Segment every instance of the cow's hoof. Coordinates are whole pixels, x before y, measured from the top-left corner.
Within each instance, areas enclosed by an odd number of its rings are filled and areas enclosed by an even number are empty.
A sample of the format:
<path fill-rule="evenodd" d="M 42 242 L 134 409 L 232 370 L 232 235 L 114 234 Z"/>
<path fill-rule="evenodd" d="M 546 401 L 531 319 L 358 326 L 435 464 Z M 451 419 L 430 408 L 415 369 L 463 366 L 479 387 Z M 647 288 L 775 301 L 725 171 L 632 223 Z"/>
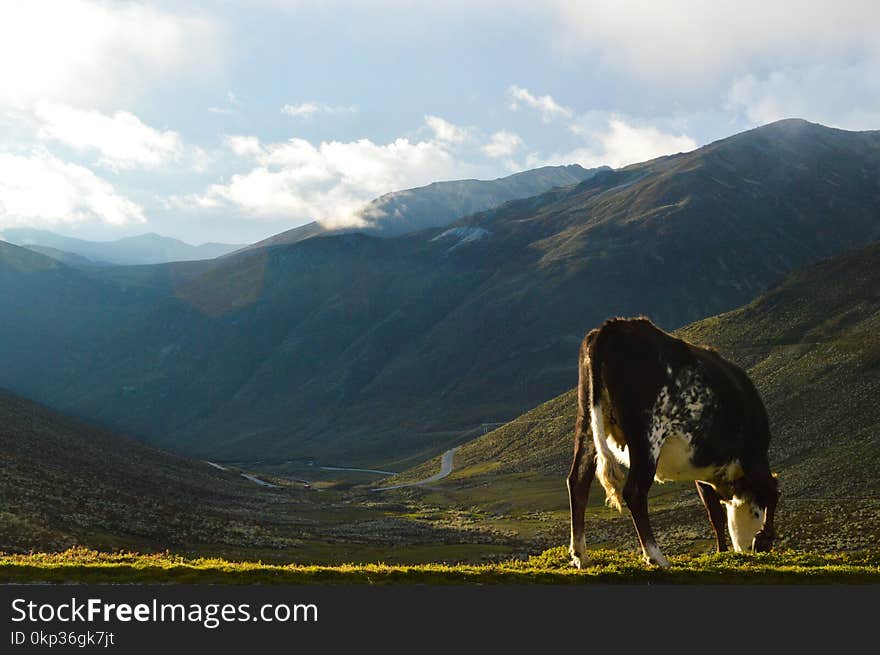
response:
<path fill-rule="evenodd" d="M 570 549 L 571 561 L 571 566 L 579 570 L 586 568 L 589 564 L 589 559 L 586 555 L 578 553 Z"/>
<path fill-rule="evenodd" d="M 643 558 L 648 564 L 664 568 L 670 567 L 670 563 L 657 546 L 656 544 L 649 544 L 643 551 Z"/>
<path fill-rule="evenodd" d="M 588 564 L 588 560 L 586 557 L 573 554 L 571 556 L 571 566 L 579 570 L 584 569 Z"/>
<path fill-rule="evenodd" d="M 582 569 L 589 565 L 589 559 L 586 554 L 586 545 L 584 537 L 580 537 L 579 539 L 572 539 L 569 548 L 569 553 L 571 557 L 571 565 L 578 569 Z"/>

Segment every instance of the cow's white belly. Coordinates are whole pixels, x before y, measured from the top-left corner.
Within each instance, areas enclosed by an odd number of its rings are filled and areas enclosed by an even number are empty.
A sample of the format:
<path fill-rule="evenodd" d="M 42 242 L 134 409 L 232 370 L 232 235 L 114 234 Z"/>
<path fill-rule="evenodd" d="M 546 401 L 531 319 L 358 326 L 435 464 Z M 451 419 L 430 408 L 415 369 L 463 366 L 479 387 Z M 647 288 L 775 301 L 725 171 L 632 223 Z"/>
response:
<path fill-rule="evenodd" d="M 677 433 L 666 436 L 663 442 L 659 452 L 655 476 L 655 480 L 659 482 L 677 481 L 712 480 L 716 472 L 716 468 L 711 466 L 705 467 L 695 467 L 692 462 L 694 452 L 689 435 Z"/>

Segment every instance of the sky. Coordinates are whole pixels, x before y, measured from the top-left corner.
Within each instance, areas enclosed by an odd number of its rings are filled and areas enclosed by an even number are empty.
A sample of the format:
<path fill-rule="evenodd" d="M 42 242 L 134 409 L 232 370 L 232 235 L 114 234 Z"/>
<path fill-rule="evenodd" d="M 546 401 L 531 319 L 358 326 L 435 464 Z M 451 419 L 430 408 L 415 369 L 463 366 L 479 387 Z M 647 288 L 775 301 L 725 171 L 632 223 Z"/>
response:
<path fill-rule="evenodd" d="M 872 1 L 660 0 L 641 2 L 481 0 L 410 1 L 396 0 L 240 0 L 141 2 L 82 0 L 0 0 L 0 228 L 33 227 L 101 241 L 153 231 L 192 242 L 248 243 L 314 220 L 340 226 L 356 221 L 358 208 L 383 193 L 449 179 L 491 179 L 543 165 L 576 163 L 617 167 L 696 147 L 780 118 L 797 117 L 848 130 L 880 129 L 880 11 Z"/>

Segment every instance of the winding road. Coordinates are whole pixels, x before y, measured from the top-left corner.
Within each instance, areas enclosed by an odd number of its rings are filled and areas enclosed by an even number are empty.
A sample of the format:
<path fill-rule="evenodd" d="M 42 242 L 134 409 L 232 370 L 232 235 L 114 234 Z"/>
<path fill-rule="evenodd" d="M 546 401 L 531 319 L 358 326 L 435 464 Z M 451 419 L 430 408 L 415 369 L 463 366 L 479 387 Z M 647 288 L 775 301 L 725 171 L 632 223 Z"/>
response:
<path fill-rule="evenodd" d="M 360 472 L 371 473 L 379 475 L 395 475 L 397 472 L 386 471 L 374 469 L 358 468 L 342 467 L 324 466 L 320 466 L 320 470 L 335 471 L 345 471 Z"/>
<path fill-rule="evenodd" d="M 239 472 L 239 475 L 244 478 L 261 486 L 272 488 L 280 488 L 279 486 L 258 478 L 255 476 L 241 472 Z M 204 462 L 220 471 L 229 471 L 228 467 L 209 461 Z"/>
<path fill-rule="evenodd" d="M 375 492 L 378 492 L 410 487 L 426 485 L 440 480 L 448 476 L 453 470 L 453 462 L 455 453 L 460 447 L 460 445 L 443 453 L 441 461 L 441 467 L 439 472 L 429 477 L 413 482 L 399 484 L 385 487 L 371 489 Z"/>
<path fill-rule="evenodd" d="M 421 486 L 442 480 L 453 472 L 454 464 L 454 456 L 460 445 L 444 452 L 441 459 L 441 466 L 439 472 L 429 477 L 412 482 L 397 484 L 391 486 L 371 489 L 371 491 L 380 492 L 410 487 Z M 239 475 L 261 486 L 272 488 L 279 488 L 278 485 L 273 484 L 246 473 L 239 472 Z M 340 470 L 359 471 L 392 475 L 394 472 L 382 471 L 371 469 L 359 469 L 339 467 L 319 467 L 324 470 Z M 219 470 L 228 471 L 228 467 L 206 460 L 207 464 Z"/>

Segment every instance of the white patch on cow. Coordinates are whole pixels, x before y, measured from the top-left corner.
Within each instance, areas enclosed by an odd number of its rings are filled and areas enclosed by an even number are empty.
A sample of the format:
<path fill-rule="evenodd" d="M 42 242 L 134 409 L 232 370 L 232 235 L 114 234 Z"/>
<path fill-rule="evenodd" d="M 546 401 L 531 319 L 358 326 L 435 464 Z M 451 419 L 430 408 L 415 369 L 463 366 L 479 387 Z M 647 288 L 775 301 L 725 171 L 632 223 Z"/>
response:
<path fill-rule="evenodd" d="M 577 536 L 572 533 L 570 546 L 571 564 L 578 569 L 584 568 L 586 561 L 586 545 L 585 536 L 582 534 Z"/>
<path fill-rule="evenodd" d="M 723 501 L 727 509 L 728 527 L 733 547 L 736 552 L 751 551 L 754 538 L 763 526 L 766 510 L 760 507 L 749 498 L 745 498 L 734 496 L 730 501 Z"/>
<path fill-rule="evenodd" d="M 618 462 L 626 468 L 630 468 L 630 459 L 628 446 L 626 444 L 621 448 L 617 441 L 611 436 L 606 437 L 606 442 L 608 445 L 608 450 L 615 459 Z"/>
<path fill-rule="evenodd" d="M 671 434 L 664 442 L 657 460 L 655 479 L 658 482 L 698 480 L 703 477 L 709 477 L 709 472 L 714 471 L 714 467 L 695 468 L 692 463 L 693 450 L 689 435 L 679 434 Z"/>
<path fill-rule="evenodd" d="M 669 435 L 673 428 L 671 417 L 671 408 L 670 397 L 668 387 L 664 386 L 660 391 L 654 405 L 652 412 L 651 431 L 649 435 L 650 454 L 653 462 L 657 463 L 664 441 Z"/>
<path fill-rule="evenodd" d="M 613 508 L 622 511 L 622 490 L 626 476 L 615 456 L 609 445 L 609 440 L 606 436 L 602 406 L 601 401 L 597 401 L 591 408 L 591 425 L 593 437 L 597 452 L 597 461 L 596 476 L 605 491 L 606 503 Z"/>
<path fill-rule="evenodd" d="M 663 568 L 669 568 L 670 563 L 660 550 L 656 543 L 648 543 L 643 550 L 644 557 L 649 563 L 654 564 Z"/>

